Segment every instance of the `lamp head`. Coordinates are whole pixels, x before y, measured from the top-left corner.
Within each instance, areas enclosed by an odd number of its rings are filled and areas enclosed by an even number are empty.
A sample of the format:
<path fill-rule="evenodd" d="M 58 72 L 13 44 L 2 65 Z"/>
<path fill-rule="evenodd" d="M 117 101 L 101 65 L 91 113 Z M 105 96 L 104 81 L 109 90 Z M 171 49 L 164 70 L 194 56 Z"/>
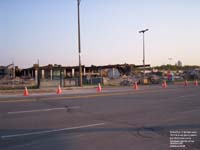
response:
<path fill-rule="evenodd" d="M 143 33 L 149 30 L 150 29 L 147 29 L 139 31 L 139 33 Z"/>

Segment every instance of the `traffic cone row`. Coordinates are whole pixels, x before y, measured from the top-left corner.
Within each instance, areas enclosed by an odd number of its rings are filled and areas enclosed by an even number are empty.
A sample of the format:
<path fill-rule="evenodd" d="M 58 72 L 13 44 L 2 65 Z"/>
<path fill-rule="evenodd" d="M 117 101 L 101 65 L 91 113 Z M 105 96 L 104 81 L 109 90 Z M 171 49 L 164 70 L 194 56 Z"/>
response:
<path fill-rule="evenodd" d="M 162 86 L 163 88 L 167 88 L 167 84 L 166 81 L 163 81 Z"/>
<path fill-rule="evenodd" d="M 188 86 L 188 82 L 189 81 L 185 80 L 184 85 L 186 88 Z"/>
<path fill-rule="evenodd" d="M 25 96 L 29 96 L 29 93 L 27 87 L 25 87 L 24 92 L 23 96 L 24 95 Z M 60 85 L 59 85 L 57 90 L 56 93 L 57 94 L 62 94 L 62 91 Z"/>
<path fill-rule="evenodd" d="M 29 95 L 27 87 L 25 87 L 24 92 L 24 96 L 28 96 Z"/>
<path fill-rule="evenodd" d="M 195 80 L 194 85 L 197 86 L 198 86 L 198 82 L 199 81 Z"/>
<path fill-rule="evenodd" d="M 62 94 L 62 91 L 59 83 L 58 88 L 56 93 L 59 95 Z"/>
<path fill-rule="evenodd" d="M 138 85 L 136 81 L 133 86 L 134 89 L 137 90 L 138 90 Z"/>
<path fill-rule="evenodd" d="M 185 79 L 184 86 L 188 87 L 186 86 L 189 86 L 187 79 L 186 81 Z M 194 86 L 198 86 L 198 80 L 195 80 L 194 82 Z"/>
<path fill-rule="evenodd" d="M 62 95 L 62 90 L 60 86 L 60 85 L 59 83 L 58 88 L 56 92 L 56 94 L 60 95 L 61 93 Z M 24 92 L 23 96 L 24 95 L 25 96 L 29 96 L 29 93 L 27 87 L 25 87 Z M 102 88 L 100 83 L 99 83 L 97 88 L 96 91 L 98 92 L 102 92 Z M 133 85 L 133 89 L 136 90 L 140 89 L 139 88 L 137 83 L 136 81 Z M 162 88 L 167 88 L 167 84 L 166 81 L 163 81 L 162 84 Z M 188 86 L 188 82 L 186 79 L 184 82 L 184 86 L 187 87 Z M 194 82 L 194 86 L 198 86 L 198 82 L 196 79 Z"/>
<path fill-rule="evenodd" d="M 162 83 L 162 87 L 165 88 L 167 87 L 167 85 L 166 81 L 163 81 Z M 184 82 L 184 86 L 187 87 L 189 86 L 188 81 L 186 79 Z M 198 81 L 196 79 L 194 82 L 194 86 L 198 86 Z"/>
<path fill-rule="evenodd" d="M 101 92 L 102 90 L 100 83 L 99 83 L 97 88 L 97 92 Z"/>

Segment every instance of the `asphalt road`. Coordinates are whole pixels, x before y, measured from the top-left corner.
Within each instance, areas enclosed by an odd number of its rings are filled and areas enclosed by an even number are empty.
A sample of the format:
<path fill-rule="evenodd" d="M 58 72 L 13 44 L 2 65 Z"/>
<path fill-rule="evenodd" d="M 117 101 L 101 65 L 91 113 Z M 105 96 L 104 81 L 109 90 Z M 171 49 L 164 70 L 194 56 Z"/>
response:
<path fill-rule="evenodd" d="M 76 93 L 61 95 L 50 95 L 23 97 L 0 97 L 0 150 L 62 150 L 151 150 L 200 150 L 200 87 L 188 86 L 190 87 L 176 86 L 171 86 L 165 89 L 160 88 L 159 86 L 153 87 L 148 86 L 135 91 L 131 89 L 125 88 L 108 89 L 101 93 L 91 92 L 85 93 Z M 198 134 L 192 138 L 193 142 L 186 143 L 184 148 L 170 148 L 170 131 L 191 131 Z"/>

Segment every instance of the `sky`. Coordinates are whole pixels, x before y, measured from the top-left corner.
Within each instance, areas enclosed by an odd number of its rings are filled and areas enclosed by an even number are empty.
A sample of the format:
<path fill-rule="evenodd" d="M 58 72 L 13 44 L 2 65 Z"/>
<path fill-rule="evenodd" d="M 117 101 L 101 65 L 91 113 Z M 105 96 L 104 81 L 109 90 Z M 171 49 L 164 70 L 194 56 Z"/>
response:
<path fill-rule="evenodd" d="M 152 66 L 168 64 L 175 64 L 179 59 L 185 65 L 200 65 L 200 8 L 200 0 L 81 0 L 80 7 L 81 43 L 81 60 L 82 64 L 87 66 L 96 65 L 121 64 L 127 63 L 130 64 L 142 65 L 143 54 L 142 39 L 142 34 L 139 34 L 138 31 L 149 28 L 149 31 L 145 32 L 145 62 Z M 32 67 L 39 60 L 40 65 L 56 64 L 60 64 L 64 66 L 74 66 L 78 65 L 77 18 L 77 0 L 0 0 L 0 65 L 7 65 L 13 62 L 18 66 L 22 68 Z"/>

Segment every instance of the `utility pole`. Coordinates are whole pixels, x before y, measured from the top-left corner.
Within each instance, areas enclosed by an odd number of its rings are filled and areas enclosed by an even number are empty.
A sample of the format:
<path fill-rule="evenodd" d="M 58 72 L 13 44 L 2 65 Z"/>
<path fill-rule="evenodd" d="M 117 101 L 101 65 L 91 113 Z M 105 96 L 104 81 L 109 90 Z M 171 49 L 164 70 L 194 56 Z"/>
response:
<path fill-rule="evenodd" d="M 145 34 L 144 33 L 150 29 L 146 29 L 144 30 L 139 31 L 139 33 L 142 33 L 143 37 L 143 65 L 144 77 L 145 79 Z"/>
<path fill-rule="evenodd" d="M 171 65 L 172 58 L 168 58 L 169 62 L 169 70 L 170 72 L 170 67 L 172 64 Z"/>
<path fill-rule="evenodd" d="M 40 88 L 40 70 L 39 63 L 39 59 L 36 61 L 38 61 L 37 64 L 38 64 L 37 77 L 37 88 Z"/>
<path fill-rule="evenodd" d="M 13 67 L 12 65 L 13 69 L 12 67 L 12 86 L 14 89 L 14 85 L 15 75 L 15 69 L 14 60 L 12 63 Z"/>
<path fill-rule="evenodd" d="M 80 8 L 79 10 L 80 2 L 82 0 L 77 0 L 77 4 L 78 14 L 78 46 L 79 60 L 79 86 L 82 87 L 82 73 L 81 58 L 81 46 L 80 31 Z"/>

